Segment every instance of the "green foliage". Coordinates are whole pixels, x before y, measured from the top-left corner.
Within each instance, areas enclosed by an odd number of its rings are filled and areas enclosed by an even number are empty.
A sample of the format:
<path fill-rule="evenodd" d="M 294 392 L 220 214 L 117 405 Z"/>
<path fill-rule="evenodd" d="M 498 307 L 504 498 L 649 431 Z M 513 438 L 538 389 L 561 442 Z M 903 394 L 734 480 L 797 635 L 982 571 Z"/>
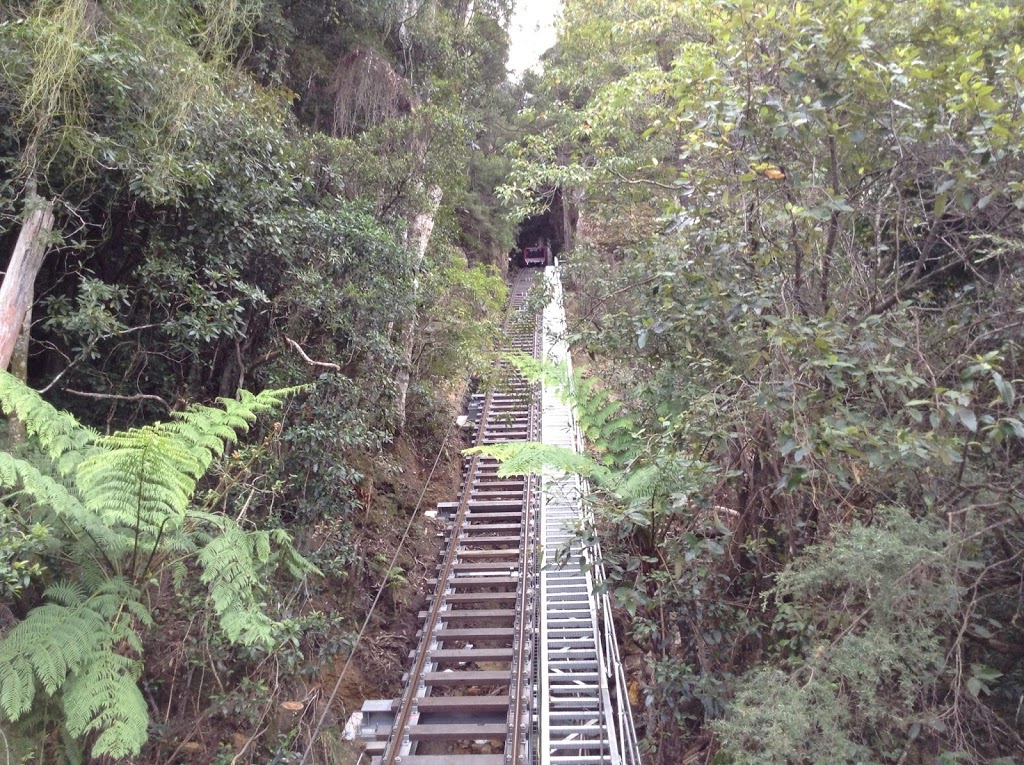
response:
<path fill-rule="evenodd" d="M 728 717 L 715 725 L 730 760 L 738 764 L 761 762 L 857 763 L 882 761 L 872 752 L 897 751 L 923 724 L 942 731 L 940 716 L 929 708 L 935 689 L 936 671 L 946 660 L 941 631 L 952 624 L 961 599 L 955 576 L 956 552 L 947 533 L 929 521 L 913 520 L 903 508 L 882 509 L 873 526 L 852 525 L 829 543 L 814 545 L 795 564 L 780 574 L 770 597 L 785 601 L 805 615 L 812 629 L 804 652 L 790 658 L 789 672 L 760 668 L 747 677 Z"/>
<path fill-rule="evenodd" d="M 587 438 L 589 454 L 538 443 L 514 442 L 475 447 L 465 452 L 485 454 L 499 458 L 503 462 L 499 472 L 503 475 L 515 475 L 541 472 L 544 467 L 551 467 L 595 480 L 606 490 L 620 492 L 629 497 L 635 497 L 645 481 L 649 487 L 654 482 L 653 467 L 634 476 L 619 472 L 622 468 L 632 464 L 639 454 L 637 424 L 620 402 L 612 400 L 610 393 L 591 380 L 577 373 L 569 375 L 567 366 L 540 361 L 520 352 L 511 352 L 504 355 L 529 381 L 543 383 L 551 393 L 559 396 L 573 408 L 577 424 Z"/>
<path fill-rule="evenodd" d="M 243 698 L 264 689 L 282 695 L 292 672 L 310 674 L 333 653 L 305 661 L 300 654 L 320 635 L 336 651 L 348 608 L 326 627 L 307 620 L 305 597 L 286 596 L 276 570 L 307 573 L 285 530 L 306 542 L 335 528 L 323 559 L 358 587 L 367 565 L 357 546 L 368 504 L 365 488 L 397 468 L 381 452 L 395 434 L 395 370 L 404 362 L 403 327 L 415 327 L 410 437 L 425 451 L 438 436 L 436 406 L 490 349 L 505 291 L 500 274 L 513 227 L 494 195 L 508 168 L 499 148 L 511 139 L 518 95 L 505 81 L 507 2 L 438 3 L 429 11 L 410 15 L 401 0 L 317 2 L 81 3 L 9 2 L 0 34 L 0 240 L 11 246 L 29 171 L 43 195 L 57 199 L 57 235 L 35 288 L 46 315 L 33 323 L 31 381 L 84 423 L 45 409 L 22 420 L 55 430 L 32 434 L 27 452 L 0 458 L 5 479 L 15 488 L 13 525 L 0 529 L 0 580 L 17 589 L 13 612 L 22 617 L 43 604 L 43 589 L 57 578 L 73 579 L 88 599 L 103 582 L 119 576 L 140 592 L 141 603 L 159 591 L 153 615 L 174 636 L 177 618 L 198 616 L 181 644 L 181 662 L 214 663 L 219 680 L 236 685 L 231 708 L 255 725 L 265 701 Z M 72 735 L 59 710 L 66 686 L 51 701 L 38 692 L 33 708 L 16 721 L 18 754 L 82 756 L 103 731 Z M 247 446 L 224 448 L 244 424 L 218 406 L 178 417 L 187 400 L 230 402 L 238 388 L 277 389 L 313 380 L 311 392 L 281 408 L 280 421 L 256 426 Z M 391 118 L 359 122 L 342 139 L 333 134 L 343 82 L 359 81 L 344 63 L 365 60 L 368 51 L 387 82 L 365 82 L 367 93 L 391 91 L 398 109 L 365 109 Z M 148 701 L 184 717 L 214 701 L 209 683 L 188 687 L 168 676 L 179 668 L 121 647 L 126 659 L 142 661 Z M 435 185 L 444 191 L 427 258 L 416 266 L 408 242 L 409 225 Z M 162 633 L 138 628 L 148 650 L 162 650 Z M 271 759 L 275 747 L 256 740 L 251 757 Z M 155 738 L 178 736 L 173 724 L 152 726 Z M 352 594 L 341 588 L 330 596 L 347 605 Z M 46 530 L 46 540 L 31 541 L 35 527 Z"/>
<path fill-rule="evenodd" d="M 273 622 L 261 609 L 256 597 L 260 589 L 260 572 L 256 566 L 266 562 L 270 554 L 269 536 L 267 532 L 248 534 L 235 527 L 230 527 L 210 542 L 199 552 L 198 561 L 203 567 L 202 581 L 210 587 L 210 594 L 215 610 L 221 618 L 222 627 L 230 640 L 246 644 L 270 644 Z"/>
<path fill-rule="evenodd" d="M 559 182 L 580 192 L 588 242 L 564 261 L 573 317 L 569 341 L 588 354 L 588 373 L 618 406 L 586 413 L 609 428 L 623 413 L 630 421 L 609 465 L 633 479 L 630 489 L 594 498 L 611 588 L 630 619 L 630 636 L 645 653 L 647 745 L 660 762 L 678 762 L 732 706 L 725 761 L 925 761 L 943 749 L 980 763 L 1020 748 L 1012 728 L 1018 715 L 1021 634 L 1003 573 L 1017 568 L 1024 542 L 1017 529 L 1021 505 L 1020 316 L 1021 137 L 1019 20 L 1004 3 L 778 2 L 607 2 L 568 2 L 562 35 L 521 118 L 535 133 L 508 150 L 514 172 L 502 192 L 511 204 L 528 205 L 535 189 Z M 932 579 L 900 578 L 918 562 Z M 826 572 L 812 589 L 801 572 Z M 865 612 L 868 597 L 889 603 Z"/>
<path fill-rule="evenodd" d="M 421 302 L 418 335 L 413 354 L 417 380 L 428 385 L 481 373 L 487 365 L 487 356 L 493 348 L 499 332 L 498 320 L 507 297 L 507 287 L 503 278 L 493 266 L 466 263 L 465 257 L 456 250 L 441 246 L 433 249 L 420 285 Z"/>
<path fill-rule="evenodd" d="M 285 531 L 244 531 L 232 516 L 197 511 L 190 506 L 200 478 L 259 414 L 276 409 L 295 389 L 240 394 L 237 400 L 221 400 L 221 407 L 193 406 L 170 421 L 103 436 L 79 425 L 69 414 L 55 410 L 37 394 L 5 373 L 0 376 L 0 397 L 4 410 L 23 420 L 36 456 L 0 453 L 0 482 L 16 492 L 9 511 L 24 524 L 40 524 L 52 530 L 43 559 L 60 558 L 74 579 L 47 588 L 46 603 L 35 606 L 0 642 L 0 712 L 14 724 L 43 702 L 37 700 L 38 689 L 61 702 L 63 728 L 72 738 L 90 739 L 93 754 L 121 758 L 137 754 L 147 737 L 148 710 L 138 685 L 143 659 L 142 637 L 154 622 L 144 601 L 165 567 L 175 568 L 180 555 L 195 556 L 215 611 L 228 638 L 243 645 L 274 645 L 273 622 L 262 610 L 256 595 L 264 590 L 266 577 L 281 561 L 297 577 L 316 571 L 297 555 Z"/>
<path fill-rule="evenodd" d="M 97 588 L 87 597 L 78 587 L 68 584 L 55 585 L 46 592 L 51 602 L 36 608 L 0 642 L 0 703 L 4 715 L 14 722 L 31 710 L 38 686 L 49 696 L 59 695 L 68 734 L 79 739 L 97 733 L 92 752 L 121 758 L 138 753 L 147 737 L 148 709 L 137 683 L 141 669 L 140 662 L 122 654 L 124 643 L 133 654 L 141 648 L 136 629 L 151 625 L 150 615 L 138 600 L 139 592 L 122 579 L 112 578 Z"/>
<path fill-rule="evenodd" d="M 547 469 L 559 470 L 589 478 L 600 478 L 608 476 L 608 471 L 589 456 L 566 448 L 547 445 L 539 442 L 510 442 L 474 447 L 464 450 L 468 454 L 480 454 L 497 458 L 502 462 L 498 472 L 498 476 L 513 476 L 540 473 Z"/>
<path fill-rule="evenodd" d="M 35 558 L 44 549 L 48 534 L 47 527 L 37 523 L 27 529 L 22 529 L 15 518 L 0 518 L 0 591 L 6 599 L 12 599 L 17 596 L 36 578 L 42 574 L 42 568 Z"/>
<path fill-rule="evenodd" d="M 47 457 L 54 462 L 60 475 L 68 477 L 91 452 L 93 443 L 100 437 L 96 431 L 83 426 L 69 413 L 56 410 L 39 395 L 9 374 L 0 374 L 0 400 L 3 404 L 4 411 L 15 416 L 21 422 L 32 442 L 44 451 Z"/>

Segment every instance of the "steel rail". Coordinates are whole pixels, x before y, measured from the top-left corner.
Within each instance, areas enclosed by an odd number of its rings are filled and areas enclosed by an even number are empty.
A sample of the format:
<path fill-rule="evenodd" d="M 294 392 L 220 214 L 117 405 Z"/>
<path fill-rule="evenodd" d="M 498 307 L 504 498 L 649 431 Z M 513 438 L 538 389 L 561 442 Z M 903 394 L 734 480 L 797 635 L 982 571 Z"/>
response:
<path fill-rule="evenodd" d="M 460 555 L 459 544 L 467 527 L 467 515 L 477 489 L 475 485 L 482 459 L 479 454 L 473 454 L 464 472 L 465 478 L 456 512 L 450 529 L 449 542 L 438 576 L 434 595 L 422 631 L 422 639 L 416 652 L 414 665 L 408 674 L 408 683 L 396 714 L 394 725 L 380 760 L 381 765 L 395 765 L 401 761 L 404 742 L 419 698 L 418 693 L 424 682 L 425 668 L 431 657 L 430 646 L 437 632 L 438 623 L 452 612 L 444 610 L 454 573 L 456 562 Z M 524 480 L 521 510 L 522 519 L 519 581 L 517 597 L 518 628 L 515 640 L 515 656 L 510 667 L 509 704 L 507 716 L 506 751 L 513 759 L 505 758 L 506 762 L 518 763 L 518 753 L 522 743 L 523 716 L 529 713 L 529 704 L 524 692 L 528 679 L 530 642 L 527 637 L 533 626 L 522 607 L 533 597 L 527 575 L 529 559 L 525 556 L 530 533 L 531 511 L 533 502 L 532 479 L 528 478 Z M 495 390 L 491 389 L 486 394 L 479 413 L 475 445 L 480 447 L 487 439 L 489 421 L 495 402 Z M 524 276 L 520 274 L 514 287 L 509 306 L 502 326 L 503 334 L 508 334 L 513 317 L 519 312 L 514 298 Z M 527 410 L 528 422 L 527 432 L 532 436 L 536 427 L 536 397 L 532 396 Z M 536 355 L 539 345 L 537 326 L 535 318 L 531 352 Z"/>
<path fill-rule="evenodd" d="M 440 503 L 437 509 L 447 517 L 447 549 L 439 559 L 430 610 L 419 613 L 424 626 L 401 699 L 365 702 L 370 721 L 362 732 L 373 765 L 560 765 L 639 765 L 640 759 L 629 701 L 629 689 L 618 648 L 599 546 L 584 545 L 577 533 L 578 524 L 593 524 L 591 511 L 582 500 L 587 483 L 574 475 L 546 470 L 539 476 L 499 476 L 497 459 L 475 455 L 466 460 L 458 501 Z M 508 385 L 470 396 L 469 414 L 476 422 L 475 445 L 530 439 L 582 452 L 585 443 L 574 405 L 549 384 L 538 390 L 504 360 L 495 365 L 508 379 Z M 543 274 L 553 297 L 540 316 L 524 311 L 529 273 L 521 273 L 514 283 L 503 325 L 505 346 L 567 367 L 572 389 L 572 362 L 567 343 L 558 267 Z M 568 556 L 561 566 L 542 559 L 561 550 Z"/>
<path fill-rule="evenodd" d="M 391 739 L 382 759 L 383 765 L 395 765 L 398 761 L 402 737 L 411 717 L 417 692 L 429 654 L 425 647 L 418 651 L 415 666 L 409 674 L 408 686 L 403 697 L 403 702 L 397 716 Z M 424 646 L 429 644 L 430 636 L 435 632 L 445 598 L 446 583 L 450 580 L 457 554 L 455 544 L 449 547 L 436 590 L 434 599 L 424 630 Z M 466 513 L 472 494 L 472 482 L 467 480 L 467 485 L 463 492 L 456 517 L 452 534 L 453 541 L 457 539 L 465 522 Z M 482 410 L 482 418 L 485 422 L 493 397 L 489 391 Z M 479 462 L 479 455 L 474 454 L 467 472 L 471 477 Z M 481 445 L 484 430 L 482 426 L 475 445 Z"/>
<path fill-rule="evenodd" d="M 521 554 L 520 574 L 524 581 L 522 588 L 523 605 L 518 612 L 519 628 L 517 638 L 518 643 L 517 661 L 514 667 L 514 693 L 510 687 L 510 702 L 515 710 L 505 754 L 505 764 L 516 765 L 522 760 L 529 760 L 529 756 L 521 758 L 522 740 L 525 734 L 524 713 L 529 714 L 529 701 L 523 693 L 527 686 L 532 684 L 532 668 L 525 665 L 529 633 L 533 633 L 534 623 L 533 614 L 524 606 L 531 600 L 536 602 L 537 593 L 532 583 L 536 551 L 531 543 L 534 505 L 533 492 L 536 481 L 535 476 L 525 476 L 524 481 L 524 505 L 523 544 Z M 528 440 L 535 441 L 539 435 L 538 401 L 535 393 L 529 409 L 528 422 Z M 542 343 L 540 322 L 536 320 L 534 327 L 533 354 L 536 358 Z"/>

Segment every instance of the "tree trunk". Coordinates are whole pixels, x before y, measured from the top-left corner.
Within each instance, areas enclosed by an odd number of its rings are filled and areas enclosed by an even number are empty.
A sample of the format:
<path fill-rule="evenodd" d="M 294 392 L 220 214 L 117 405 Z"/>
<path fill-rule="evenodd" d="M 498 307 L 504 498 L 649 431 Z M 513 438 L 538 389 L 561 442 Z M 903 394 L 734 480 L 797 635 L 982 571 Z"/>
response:
<path fill-rule="evenodd" d="M 0 369 L 7 370 L 11 365 L 20 336 L 24 333 L 21 358 L 27 366 L 28 334 L 31 323 L 31 313 L 34 300 L 34 284 L 46 253 L 46 241 L 54 223 L 53 201 L 42 200 L 30 186 L 26 198 L 26 216 L 0 289 Z M 17 363 L 12 371 L 22 378 L 27 372 L 23 363 Z"/>
<path fill-rule="evenodd" d="M 407 231 L 407 243 L 413 254 L 414 279 L 413 284 L 413 303 L 417 301 L 419 284 L 418 271 L 427 251 L 442 195 L 441 188 L 435 187 L 428 193 L 429 201 L 426 209 L 417 214 L 413 219 Z M 411 375 L 416 322 L 415 313 L 403 326 L 401 336 L 401 360 L 395 376 L 396 384 L 396 411 L 397 417 L 396 432 L 402 432 L 406 422 L 406 404 Z"/>

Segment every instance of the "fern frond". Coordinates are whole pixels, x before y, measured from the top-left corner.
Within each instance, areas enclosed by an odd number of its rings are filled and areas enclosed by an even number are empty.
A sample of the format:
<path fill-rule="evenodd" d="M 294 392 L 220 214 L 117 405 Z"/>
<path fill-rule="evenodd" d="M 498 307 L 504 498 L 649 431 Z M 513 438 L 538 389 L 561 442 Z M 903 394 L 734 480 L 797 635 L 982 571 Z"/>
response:
<path fill-rule="evenodd" d="M 232 518 L 221 515 L 195 511 L 189 513 L 189 518 L 207 521 L 221 532 L 210 537 L 197 556 L 204 570 L 201 578 L 210 588 L 210 597 L 225 633 L 231 641 L 245 645 L 272 646 L 274 621 L 264 613 L 257 597 L 265 591 L 262 578 L 265 572 L 282 564 L 297 579 L 321 572 L 295 550 L 289 535 L 282 529 L 243 531 Z"/>
<path fill-rule="evenodd" d="M 290 535 L 282 529 L 273 529 L 270 533 L 271 539 L 279 548 L 277 555 L 284 565 L 287 571 L 296 579 L 300 580 L 310 575 L 323 576 L 322 571 L 298 552 L 294 546 Z"/>
<path fill-rule="evenodd" d="M 546 469 L 553 469 L 576 474 L 601 482 L 605 481 L 611 476 L 610 471 L 587 454 L 578 453 L 571 449 L 535 442 L 520 441 L 485 445 L 475 447 L 465 450 L 465 454 L 480 454 L 497 458 L 501 463 L 498 476 L 523 475 L 542 472 Z"/>
<path fill-rule="evenodd" d="M 29 436 L 41 447 L 54 462 L 60 475 L 70 475 L 79 462 L 91 453 L 93 444 L 98 437 L 97 432 L 80 424 L 71 414 L 56 409 L 45 401 L 38 393 L 7 372 L 0 372 L 0 404 L 5 414 L 13 414 L 23 423 Z"/>
<path fill-rule="evenodd" d="M 0 641 L 0 710 L 10 721 L 16 721 L 30 710 L 39 687 L 51 697 L 61 691 L 67 731 L 74 736 L 84 736 L 99 730 L 100 734 L 93 746 L 93 756 L 123 757 L 138 754 L 146 738 L 148 723 L 147 707 L 137 686 L 142 663 L 117 653 L 114 647 L 127 645 L 136 650 L 141 650 L 141 643 L 131 623 L 133 619 L 144 625 L 152 623 L 148 610 L 137 601 L 138 591 L 122 578 L 114 577 L 88 599 L 75 583 L 61 583 L 51 586 L 46 593 L 51 602 L 34 609 Z"/>
<path fill-rule="evenodd" d="M 588 412 L 580 415 L 579 421 L 584 430 L 593 429 L 601 430 L 605 424 L 609 422 L 613 416 L 619 413 L 622 408 L 621 402 L 616 401 L 609 401 L 595 408 L 589 405 L 595 402 L 588 402 Z"/>
<path fill-rule="evenodd" d="M 179 528 L 199 476 L 204 471 L 194 455 L 154 427 L 144 427 L 101 439 L 100 444 L 105 449 L 79 465 L 76 479 L 81 493 L 86 499 L 86 507 L 109 527 L 122 530 L 130 529 L 140 538 L 153 540 L 163 527 Z"/>
<path fill-rule="evenodd" d="M 81 587 L 78 583 L 66 581 L 62 581 L 54 584 L 47 588 L 45 593 L 46 597 L 60 605 L 71 607 L 81 606 L 87 598 Z"/>
<path fill-rule="evenodd" d="M 253 537 L 232 523 L 219 535 L 213 538 L 199 553 L 198 560 L 203 568 L 202 581 L 209 586 L 211 600 L 225 634 L 232 642 L 269 647 L 273 645 L 272 627 L 274 623 L 263 611 L 257 598 L 264 590 L 257 564 Z"/>
<path fill-rule="evenodd" d="M 122 758 L 138 755 L 147 737 L 148 711 L 137 684 L 141 671 L 142 631 L 154 622 L 133 580 L 156 554 L 198 555 L 214 608 L 226 633 L 234 642 L 272 647 L 274 622 L 262 611 L 258 598 L 264 591 L 260 576 L 282 560 L 296 576 L 315 571 L 293 548 L 290 538 L 281 530 L 245 532 L 229 517 L 187 513 L 197 484 L 217 455 L 255 420 L 256 415 L 279 406 L 283 398 L 300 389 L 239 394 L 239 400 L 220 400 L 220 407 L 195 407 L 171 421 L 102 437 L 44 402 L 39 395 L 5 373 L 0 373 L 0 405 L 23 421 L 33 440 L 53 462 L 53 470 L 0 452 L 0 487 L 9 488 L 35 515 L 51 514 L 61 522 L 52 525 L 66 533 L 60 553 L 74 563 L 75 582 L 54 584 L 46 593 L 49 602 L 35 608 L 0 640 L 0 719 L 23 722 L 49 705 L 36 703 L 39 692 L 59 697 L 64 712 L 61 733 L 68 738 L 93 738 L 92 755 Z M 189 572 L 179 559 L 168 564 L 178 586 Z M 208 522 L 216 533 L 195 526 L 191 519 Z M 127 570 L 129 578 L 114 574 Z"/>
<path fill-rule="evenodd" d="M 222 453 L 226 444 L 235 441 L 238 433 L 246 430 L 257 414 L 275 408 L 292 389 L 281 391 L 269 391 L 256 395 L 243 393 L 240 401 L 221 399 L 222 408 L 195 406 L 177 415 L 174 422 L 162 423 L 131 430 L 97 439 L 101 450 L 80 465 L 76 478 L 88 509 L 113 528 L 132 529 L 135 538 L 150 541 L 158 536 L 181 528 L 185 512 L 198 480 L 209 468 L 214 458 Z"/>
<path fill-rule="evenodd" d="M 189 555 L 193 554 L 198 550 L 197 541 L 192 533 L 185 533 L 180 530 L 169 530 L 165 532 L 161 545 L 161 549 L 165 552 L 183 555 Z"/>
<path fill-rule="evenodd" d="M 53 695 L 65 682 L 68 675 L 78 671 L 95 652 L 102 636 L 108 630 L 102 618 L 82 602 L 71 607 L 50 603 L 34 609 L 0 641 L 0 699 L 4 715 L 13 722 L 30 710 L 39 684 L 48 695 Z"/>
<path fill-rule="evenodd" d="M 30 710 L 36 689 L 34 673 L 31 665 L 27 662 L 14 662 L 4 661 L 0 654 L 0 709 L 6 717 L 12 721 L 17 720 Z"/>
<path fill-rule="evenodd" d="M 219 408 L 200 405 L 190 406 L 186 411 L 174 413 L 175 422 L 155 426 L 173 433 L 190 444 L 194 453 L 203 463 L 205 472 L 213 458 L 222 454 L 227 445 L 236 442 L 238 435 L 247 431 L 258 415 L 278 409 L 287 397 L 306 389 L 310 386 L 295 386 L 289 388 L 269 390 L 256 394 L 243 390 L 239 391 L 239 399 L 218 398 Z"/>
<path fill-rule="evenodd" d="M 269 561 L 271 555 L 270 536 L 268 531 L 255 531 L 249 533 L 253 547 L 254 554 L 254 558 L 260 562 L 265 563 Z"/>
<path fill-rule="evenodd" d="M 568 367 L 564 364 L 555 364 L 537 359 L 532 356 L 520 351 L 512 351 L 501 355 L 503 359 L 509 362 L 529 381 L 535 383 L 539 382 L 552 387 L 569 387 Z"/>
<path fill-rule="evenodd" d="M 42 472 L 28 461 L 14 456 L 6 452 L 0 452 L 0 485 L 19 490 L 34 501 L 50 506 L 56 513 L 70 515 L 77 518 L 85 509 L 76 497 L 70 493 L 65 486 Z"/>
<path fill-rule="evenodd" d="M 116 533 L 106 525 L 82 503 L 78 496 L 62 483 L 43 473 L 31 463 L 5 452 L 0 452 L 0 485 L 18 490 L 15 495 L 27 497 L 40 512 L 47 511 L 59 517 L 72 533 L 81 535 L 79 541 L 87 556 L 95 554 L 97 546 L 108 556 L 123 546 L 123 540 L 119 540 Z"/>
<path fill-rule="evenodd" d="M 633 500 L 648 499 L 656 494 L 664 478 L 660 467 L 656 465 L 648 465 L 622 474 L 624 480 L 615 487 L 616 494 L 624 500 Z"/>
<path fill-rule="evenodd" d="M 93 757 L 107 756 L 117 759 L 138 755 L 146 741 L 149 721 L 147 705 L 137 683 L 142 671 L 142 663 L 114 652 L 111 641 L 103 649 L 93 654 L 85 668 L 69 680 L 64 688 L 62 702 L 67 730 L 72 736 L 83 737 L 95 732 L 99 733 L 91 749 Z"/>

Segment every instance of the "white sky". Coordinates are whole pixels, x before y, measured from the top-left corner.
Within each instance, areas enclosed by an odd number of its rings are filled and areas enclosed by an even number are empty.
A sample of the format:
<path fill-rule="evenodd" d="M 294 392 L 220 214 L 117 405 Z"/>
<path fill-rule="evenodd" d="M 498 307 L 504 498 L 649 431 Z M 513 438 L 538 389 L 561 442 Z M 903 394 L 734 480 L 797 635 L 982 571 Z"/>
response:
<path fill-rule="evenodd" d="M 524 71 L 534 66 L 538 61 L 541 54 L 554 45 L 556 38 L 554 23 L 557 14 L 561 12 L 562 4 L 561 0 L 516 0 L 516 5 L 510 29 L 511 42 L 508 66 L 511 78 L 519 79 Z"/>

